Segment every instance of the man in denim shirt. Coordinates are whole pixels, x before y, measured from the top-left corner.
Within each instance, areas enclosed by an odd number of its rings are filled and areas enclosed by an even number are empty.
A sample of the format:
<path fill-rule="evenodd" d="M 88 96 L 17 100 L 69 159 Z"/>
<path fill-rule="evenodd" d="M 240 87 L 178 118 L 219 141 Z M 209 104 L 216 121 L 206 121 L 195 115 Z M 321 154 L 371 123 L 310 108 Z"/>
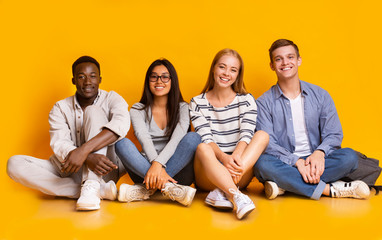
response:
<path fill-rule="evenodd" d="M 257 130 L 264 130 L 269 134 L 270 138 L 268 147 L 256 164 L 254 172 L 259 181 L 264 183 L 265 192 L 268 199 L 273 199 L 287 191 L 312 198 L 317 200 L 323 195 L 334 197 L 350 197 L 363 199 L 368 197 L 370 193 L 368 186 L 363 181 L 355 181 L 348 183 L 337 181 L 357 168 L 357 156 L 353 150 L 348 148 L 341 149 L 343 134 L 342 129 L 334 103 L 327 91 L 315 85 L 300 80 L 298 74 L 298 68 L 301 64 L 301 59 L 297 45 L 287 39 L 279 39 L 273 43 L 269 51 L 271 61 L 270 66 L 276 73 L 278 79 L 277 84 L 273 86 L 257 100 L 258 107 Z"/>

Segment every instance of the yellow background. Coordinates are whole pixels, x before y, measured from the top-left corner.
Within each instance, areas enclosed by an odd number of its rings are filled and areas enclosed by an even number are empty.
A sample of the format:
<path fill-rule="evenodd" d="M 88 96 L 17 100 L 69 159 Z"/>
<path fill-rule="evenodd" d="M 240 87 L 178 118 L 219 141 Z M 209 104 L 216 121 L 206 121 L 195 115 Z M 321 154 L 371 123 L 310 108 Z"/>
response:
<path fill-rule="evenodd" d="M 199 215 L 193 215 L 190 209 L 186 210 L 176 205 L 156 204 L 149 206 L 139 203 L 127 208 L 109 204 L 108 212 L 76 214 L 70 206 L 76 202 L 71 200 L 46 198 L 11 181 L 5 173 L 7 159 L 14 154 L 24 154 L 46 159 L 50 156 L 48 114 L 55 102 L 75 93 L 75 88 L 71 83 L 71 65 L 78 56 L 89 55 L 94 57 L 101 63 L 102 89 L 116 91 L 124 97 L 130 106 L 140 99 L 146 69 L 153 60 L 164 56 L 173 63 L 179 75 L 181 90 L 187 101 L 199 93 L 205 83 L 211 62 L 217 51 L 227 47 L 237 50 L 243 58 L 245 67 L 244 79 L 248 90 L 257 98 L 277 81 L 269 66 L 268 49 L 273 41 L 279 38 L 291 39 L 298 44 L 303 61 L 300 70 L 300 78 L 320 86 L 329 91 L 335 102 L 344 131 L 343 147 L 351 147 L 371 156 L 382 160 L 381 142 L 382 130 L 380 118 L 382 114 L 381 85 L 381 2 L 376 0 L 271 1 L 200 1 L 124 1 L 120 0 L 66 1 L 22 1 L 0 0 L 0 32 L 1 124 L 2 130 L 0 158 L 1 214 L 0 239 L 31 237 L 48 239 L 51 233 L 64 239 L 83 239 L 93 236 L 118 236 L 123 231 L 154 238 L 181 238 L 181 234 L 188 236 L 231 238 L 246 236 L 256 238 L 268 232 L 281 238 L 301 239 L 322 237 L 317 233 L 317 226 L 327 234 L 340 234 L 348 228 L 357 230 L 358 222 L 363 222 L 360 235 L 371 226 L 377 231 L 376 219 L 381 220 L 381 196 L 366 202 L 341 202 L 336 204 L 350 203 L 361 209 L 359 215 L 350 213 L 350 217 L 336 218 L 339 213 L 326 205 L 328 199 L 317 202 L 291 196 L 280 202 L 265 201 L 260 190 L 250 191 L 259 209 L 251 223 L 224 220 L 230 213 L 217 213 L 202 205 L 203 196 L 199 196 L 194 208 L 201 209 Z M 297 221 L 306 227 L 301 236 L 297 234 Z M 61 202 L 62 212 L 56 213 L 55 202 Z M 169 217 L 178 211 L 184 211 L 173 216 L 184 222 L 180 228 L 178 220 Z M 90 220 L 93 225 L 90 229 L 80 224 Z M 210 218 L 206 216 L 211 212 L 217 216 L 212 224 Z M 293 209 L 310 208 L 295 215 Z M 172 226 L 177 226 L 174 235 L 168 233 Z M 326 233 L 323 222 L 331 223 Z M 382 239 L 381 234 L 376 232 L 375 239 Z M 323 215 L 322 209 L 332 210 Z M 128 216 L 142 216 L 138 220 Z M 107 222 L 98 222 L 93 219 L 102 219 Z M 155 222 L 164 222 L 159 228 Z M 150 232 L 150 227 L 156 229 L 155 233 Z M 342 225 L 337 233 L 337 224 Z M 194 232 L 188 235 L 187 230 Z"/>

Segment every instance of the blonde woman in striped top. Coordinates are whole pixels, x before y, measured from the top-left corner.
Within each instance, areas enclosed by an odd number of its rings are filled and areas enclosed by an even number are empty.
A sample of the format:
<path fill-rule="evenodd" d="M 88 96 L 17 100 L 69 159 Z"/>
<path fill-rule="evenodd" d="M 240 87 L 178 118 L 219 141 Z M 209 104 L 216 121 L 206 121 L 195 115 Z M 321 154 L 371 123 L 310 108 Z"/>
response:
<path fill-rule="evenodd" d="M 267 146 L 269 138 L 268 134 L 262 130 L 255 133 L 257 109 L 254 97 L 246 91 L 243 80 L 243 60 L 235 50 L 229 49 L 223 49 L 217 53 L 211 65 L 210 71 L 207 82 L 201 94 L 191 99 L 190 107 L 190 115 L 195 131 L 202 137 L 202 142 L 197 148 L 194 165 L 196 185 L 202 190 L 211 191 L 205 201 L 210 206 L 222 209 L 233 209 L 236 205 L 236 215 L 240 219 L 249 214 L 255 207 L 251 199 L 239 191 L 249 184 L 253 176 L 253 167 L 259 157 Z"/>

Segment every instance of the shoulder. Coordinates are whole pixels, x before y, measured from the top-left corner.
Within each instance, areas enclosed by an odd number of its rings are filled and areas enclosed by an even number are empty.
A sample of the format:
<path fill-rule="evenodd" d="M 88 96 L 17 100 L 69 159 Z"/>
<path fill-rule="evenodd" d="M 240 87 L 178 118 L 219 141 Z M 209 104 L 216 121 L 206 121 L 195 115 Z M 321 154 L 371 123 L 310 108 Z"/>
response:
<path fill-rule="evenodd" d="M 330 98 L 331 98 L 329 93 L 326 90 L 319 86 L 314 84 L 303 81 L 301 81 L 301 87 L 302 89 L 307 95 L 319 100 L 323 100 L 329 97 Z"/>
<path fill-rule="evenodd" d="M 270 88 L 270 89 L 263 93 L 257 100 L 257 102 L 261 102 L 272 101 L 274 97 L 274 94 L 275 88 L 278 86 L 274 85 Z"/>
<path fill-rule="evenodd" d="M 190 102 L 197 103 L 197 104 L 200 103 L 204 103 L 206 101 L 205 94 L 206 93 L 201 93 L 203 94 L 200 94 L 192 98 Z"/>
<path fill-rule="evenodd" d="M 180 102 L 179 104 L 179 108 L 180 110 L 184 109 L 188 109 L 189 105 L 187 102 Z"/>

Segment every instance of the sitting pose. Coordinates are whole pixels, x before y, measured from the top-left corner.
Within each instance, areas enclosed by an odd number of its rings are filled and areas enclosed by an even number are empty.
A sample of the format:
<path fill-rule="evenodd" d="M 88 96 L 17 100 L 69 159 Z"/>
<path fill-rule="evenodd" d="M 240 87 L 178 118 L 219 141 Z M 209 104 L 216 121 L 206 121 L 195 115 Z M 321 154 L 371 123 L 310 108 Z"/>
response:
<path fill-rule="evenodd" d="M 264 183 L 267 198 L 273 199 L 287 191 L 318 200 L 323 195 L 334 197 L 368 198 L 370 192 L 368 187 L 363 181 L 355 181 L 347 183 L 339 180 L 357 168 L 357 154 L 350 148 L 340 148 L 343 136 L 342 129 L 334 103 L 328 92 L 318 86 L 299 80 L 298 69 L 301 64 L 301 59 L 297 45 L 287 39 L 279 39 L 273 43 L 269 51 L 271 68 L 277 75 L 277 84 L 273 86 L 257 100 L 259 111 L 257 129 L 265 131 L 270 135 L 269 146 L 255 165 L 255 174 L 259 181 Z"/>
<path fill-rule="evenodd" d="M 9 176 L 16 181 L 26 186 L 39 190 L 45 194 L 74 198 L 78 198 L 76 210 L 94 210 L 100 208 L 100 198 L 114 200 L 117 196 L 117 189 L 115 183 L 124 172 L 123 166 L 115 155 L 113 143 L 120 138 L 124 138 L 129 129 L 130 121 L 127 103 L 122 97 L 113 91 L 108 92 L 98 89 L 101 82 L 99 63 L 93 57 L 83 56 L 76 60 L 72 66 L 73 77 L 72 82 L 77 88 L 75 95 L 57 102 L 53 107 L 49 115 L 50 133 L 50 144 L 54 153 L 49 161 L 28 156 L 18 155 L 12 157 L 8 160 L 7 171 Z M 110 180 L 107 184 L 104 180 Z"/>
<path fill-rule="evenodd" d="M 197 189 L 183 185 L 191 185 L 194 179 L 193 162 L 195 151 L 200 141 L 199 135 L 193 132 L 187 133 L 190 125 L 188 109 L 188 104 L 184 101 L 180 91 L 178 77 L 174 67 L 167 59 L 160 59 L 153 62 L 148 69 L 146 74 L 143 93 L 140 102 L 133 105 L 130 111 L 133 128 L 136 136 L 142 147 L 142 152 L 139 152 L 137 148 L 127 137 L 116 144 L 116 152 L 129 174 L 135 185 L 121 184 L 118 199 L 123 202 L 127 202 L 146 199 L 158 189 L 166 196 L 181 203 L 186 206 L 190 205 Z"/>
<path fill-rule="evenodd" d="M 216 208 L 233 209 L 235 203 L 237 216 L 240 220 L 256 208 L 251 199 L 239 191 L 239 188 L 244 189 L 250 182 L 253 176 L 253 167 L 257 160 L 268 144 L 268 134 L 262 130 L 255 133 L 257 109 L 254 97 L 246 91 L 243 80 L 243 62 L 240 56 L 236 51 L 229 49 L 224 49 L 217 53 L 211 65 L 207 82 L 201 94 L 193 98 L 190 103 L 190 116 L 196 132 L 201 136 L 202 142 L 197 148 L 194 165 L 196 185 L 203 190 L 211 191 L 204 202 Z"/>

